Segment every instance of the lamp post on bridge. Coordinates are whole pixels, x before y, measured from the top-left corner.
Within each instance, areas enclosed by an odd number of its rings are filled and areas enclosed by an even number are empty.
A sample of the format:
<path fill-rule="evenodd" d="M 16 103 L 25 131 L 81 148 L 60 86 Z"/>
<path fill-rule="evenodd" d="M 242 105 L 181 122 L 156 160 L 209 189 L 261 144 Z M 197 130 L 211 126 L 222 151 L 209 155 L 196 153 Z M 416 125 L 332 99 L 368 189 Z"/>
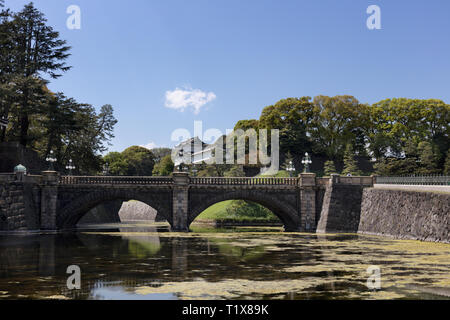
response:
<path fill-rule="evenodd" d="M 310 172 L 309 167 L 310 164 L 312 164 L 312 161 L 308 153 L 309 152 L 306 152 L 304 157 L 301 162 L 305 166 L 304 173 L 308 173 Z"/>
<path fill-rule="evenodd" d="M 54 157 L 54 153 L 52 149 L 49 154 L 46 158 L 46 160 L 49 164 L 49 168 L 48 171 L 54 171 L 54 162 L 58 161 L 57 160 L 55 156 Z"/>
<path fill-rule="evenodd" d="M 183 160 L 184 153 L 183 149 L 180 149 L 178 153 L 178 155 L 180 159 L 179 167 L 178 168 L 179 172 L 183 172 L 183 163 L 184 165 Z"/>
<path fill-rule="evenodd" d="M 2 115 L 0 119 L 0 128 L 4 128 L 6 131 L 6 127 L 7 127 L 9 122 L 7 118 L 7 116 Z"/>
<path fill-rule="evenodd" d="M 288 171 L 290 177 L 292 177 L 292 175 L 295 170 L 295 168 L 292 162 L 293 161 L 289 161 L 289 162 L 286 168 L 286 171 Z"/>
<path fill-rule="evenodd" d="M 102 174 L 105 176 L 107 176 L 109 173 L 109 164 L 107 161 L 103 166 Z"/>
<path fill-rule="evenodd" d="M 73 164 L 73 163 L 72 159 L 69 159 L 69 162 L 67 166 L 66 164 L 66 169 L 69 170 L 69 176 L 72 176 L 72 170 L 76 169 L 76 168 Z"/>
<path fill-rule="evenodd" d="M 192 169 L 193 170 L 191 170 L 194 177 L 196 177 L 198 170 L 194 164 Z"/>

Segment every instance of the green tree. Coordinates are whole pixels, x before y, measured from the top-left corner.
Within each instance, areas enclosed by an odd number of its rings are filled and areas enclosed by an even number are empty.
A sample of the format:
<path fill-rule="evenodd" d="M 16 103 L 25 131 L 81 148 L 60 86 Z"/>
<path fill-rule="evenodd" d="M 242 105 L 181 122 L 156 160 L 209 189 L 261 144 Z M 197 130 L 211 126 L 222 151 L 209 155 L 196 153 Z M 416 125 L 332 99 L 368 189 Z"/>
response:
<path fill-rule="evenodd" d="M 437 161 L 435 153 L 434 154 L 432 144 L 426 141 L 423 141 L 418 144 L 417 150 L 419 154 L 419 158 L 421 167 L 419 170 L 419 173 L 424 174 L 430 174 L 437 173 Z"/>
<path fill-rule="evenodd" d="M 293 161 L 296 167 L 300 167 L 301 159 L 306 150 L 310 149 L 310 141 L 307 135 L 308 126 L 313 117 L 313 105 L 310 97 L 303 97 L 299 98 L 289 98 L 280 100 L 275 104 L 264 108 L 259 119 L 259 129 L 279 129 L 280 138 L 280 154 L 282 157 L 290 152 L 293 157 Z M 282 164 L 285 159 L 281 158 L 280 160 Z"/>
<path fill-rule="evenodd" d="M 156 163 L 153 169 L 153 175 L 158 176 L 168 176 L 172 174 L 174 170 L 174 164 L 171 158 L 171 154 L 169 154 L 165 156 L 157 163 Z"/>
<path fill-rule="evenodd" d="M 440 154 L 444 155 L 450 144 L 449 136 L 450 130 L 448 123 L 450 123 L 450 105 L 446 104 L 442 100 L 432 99 L 424 100 L 418 99 L 397 98 L 383 100 L 372 105 L 369 109 L 365 134 L 366 134 L 366 140 L 372 153 L 377 159 L 388 154 L 395 157 L 401 158 L 408 142 L 413 140 L 416 144 L 420 141 L 427 141 L 438 146 Z"/>
<path fill-rule="evenodd" d="M 112 175 L 118 176 L 122 176 L 127 175 L 128 168 L 128 164 L 121 153 L 119 152 L 111 152 L 104 156 L 103 159 L 104 163 L 108 163 L 109 173 Z"/>
<path fill-rule="evenodd" d="M 226 177 L 245 177 L 245 173 L 243 169 L 243 165 L 232 165 L 230 169 L 225 172 L 224 175 Z"/>
<path fill-rule="evenodd" d="M 61 137 L 63 144 L 64 155 L 73 159 L 76 166 L 80 168 L 81 173 L 86 174 L 94 174 L 101 171 L 102 160 L 101 153 L 106 151 L 109 141 L 114 137 L 113 132 L 113 128 L 117 121 L 113 115 L 113 108 L 109 105 L 102 106 L 98 115 L 93 106 L 84 104 L 76 104 L 76 108 L 73 115 L 73 120 L 76 124 L 74 127 Z M 61 156 L 60 159 L 65 158 Z"/>
<path fill-rule="evenodd" d="M 54 79 L 60 77 L 61 73 L 71 69 L 64 62 L 69 56 L 70 47 L 66 46 L 66 41 L 59 39 L 59 33 L 53 30 L 53 28 L 47 25 L 47 21 L 43 14 L 30 3 L 20 12 L 6 15 L 2 13 L 2 27 L 0 27 L 0 47 L 8 50 L 7 57 L 0 60 L 1 78 L 3 90 L 7 90 L 16 94 L 16 103 L 11 106 L 17 116 L 17 122 L 12 126 L 17 129 L 20 143 L 25 146 L 29 143 L 30 118 L 34 115 L 40 113 L 42 105 L 41 100 L 41 95 L 36 96 L 36 92 L 47 82 L 41 77 L 47 75 Z"/>
<path fill-rule="evenodd" d="M 344 155 L 344 170 L 343 168 L 342 174 L 346 175 L 348 174 L 355 175 L 359 175 L 360 173 L 357 162 L 355 159 L 355 155 L 354 152 L 353 147 L 351 144 L 347 144 Z"/>
<path fill-rule="evenodd" d="M 386 158 L 388 159 L 383 159 L 379 161 L 375 164 L 375 171 L 377 175 L 384 176 L 388 176 L 409 175 L 414 174 L 418 172 L 419 167 L 416 158 L 406 158 L 402 159 L 396 158 Z"/>
<path fill-rule="evenodd" d="M 198 177 L 218 177 L 223 176 L 224 172 L 218 171 L 219 167 L 215 165 L 205 165 L 202 169 L 198 171 Z"/>
<path fill-rule="evenodd" d="M 154 156 L 155 163 L 157 163 L 161 161 L 162 159 L 168 155 L 171 155 L 171 151 L 173 151 L 169 148 L 165 148 L 161 147 L 162 148 L 155 148 L 151 149 L 152 152 Z"/>
<path fill-rule="evenodd" d="M 126 149 L 122 152 L 122 156 L 127 163 L 127 175 L 132 176 L 151 176 L 154 166 L 155 162 L 154 161 L 154 157 L 153 153 L 149 150 L 143 147 L 137 146 L 133 146 Z"/>
<path fill-rule="evenodd" d="M 334 173 L 337 173 L 337 171 L 335 167 L 334 161 L 330 160 L 329 160 L 324 163 L 324 174 L 325 176 L 329 176 Z"/>
<path fill-rule="evenodd" d="M 278 220 L 274 214 L 270 210 L 263 206 L 253 202 L 242 200 L 234 200 L 231 204 L 226 210 L 230 218 L 238 218 L 243 216 L 250 217 L 263 220 L 272 220 L 276 221 Z"/>
<path fill-rule="evenodd" d="M 313 101 L 314 107 L 314 117 L 309 127 L 310 134 L 313 144 L 313 152 L 316 154 L 322 154 L 333 160 L 341 161 L 344 156 L 346 146 L 350 143 L 360 155 L 365 153 L 364 143 L 363 116 L 365 112 L 366 106 L 360 103 L 355 97 L 346 95 L 333 97 L 323 96 L 316 96 Z"/>

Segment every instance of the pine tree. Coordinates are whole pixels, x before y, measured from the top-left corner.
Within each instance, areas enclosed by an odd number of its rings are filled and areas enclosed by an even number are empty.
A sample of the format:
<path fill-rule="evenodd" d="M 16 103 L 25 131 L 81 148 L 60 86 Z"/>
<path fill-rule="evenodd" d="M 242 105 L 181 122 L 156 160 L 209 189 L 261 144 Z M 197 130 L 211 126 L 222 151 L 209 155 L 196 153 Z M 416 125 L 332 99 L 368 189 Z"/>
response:
<path fill-rule="evenodd" d="M 11 14 L 1 20 L 1 27 L 0 48 L 7 48 L 8 54 L 8 60 L 0 59 L 1 83 L 14 83 L 16 88 L 11 88 L 11 92 L 19 92 L 20 96 L 12 108 L 16 108 L 10 112 L 16 112 L 17 118 L 14 124 L 21 144 L 25 146 L 29 143 L 30 118 L 34 115 L 40 113 L 41 104 L 40 97 L 36 98 L 35 92 L 41 88 L 46 82 L 42 77 L 47 75 L 54 79 L 60 77 L 61 73 L 71 69 L 64 62 L 69 56 L 70 47 L 66 45 L 66 41 L 59 39 L 59 33 L 53 30 L 47 23 L 45 16 L 30 3 L 24 7 L 21 12 Z M 36 86 L 37 81 L 43 83 Z"/>
<path fill-rule="evenodd" d="M 329 160 L 325 162 L 324 167 L 324 174 L 325 176 L 329 176 L 334 173 L 337 173 L 337 171 L 335 167 L 334 161 L 330 160 Z"/>
<path fill-rule="evenodd" d="M 351 144 L 347 144 L 344 155 L 344 169 L 341 173 L 345 175 L 351 174 L 352 175 L 357 175 L 361 173 L 358 169 L 357 161 L 355 160 L 353 147 Z"/>
<path fill-rule="evenodd" d="M 417 149 L 418 149 L 419 157 L 421 168 L 419 169 L 419 173 L 424 174 L 429 174 L 436 173 L 437 169 L 437 165 L 436 156 L 434 152 L 433 153 L 433 148 L 432 144 L 426 141 L 424 141 L 419 143 Z"/>

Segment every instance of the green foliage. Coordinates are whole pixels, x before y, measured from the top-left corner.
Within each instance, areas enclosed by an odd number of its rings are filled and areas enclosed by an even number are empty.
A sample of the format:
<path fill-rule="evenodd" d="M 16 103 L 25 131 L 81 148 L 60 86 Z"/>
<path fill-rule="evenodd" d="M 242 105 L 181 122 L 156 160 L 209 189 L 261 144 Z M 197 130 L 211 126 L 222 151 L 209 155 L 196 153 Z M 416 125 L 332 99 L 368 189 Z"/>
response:
<path fill-rule="evenodd" d="M 331 160 L 329 160 L 324 163 L 324 174 L 325 176 L 329 176 L 334 173 L 334 174 L 337 173 L 334 162 Z"/>
<path fill-rule="evenodd" d="M 435 154 L 431 143 L 425 141 L 418 143 L 417 149 L 419 156 L 420 164 L 421 168 L 418 170 L 420 174 L 430 174 L 437 173 L 437 159 Z"/>
<path fill-rule="evenodd" d="M 344 168 L 342 172 L 343 175 L 351 174 L 352 175 L 360 175 L 361 173 L 358 167 L 357 160 L 356 162 L 353 147 L 351 144 L 347 144 L 344 155 Z"/>
<path fill-rule="evenodd" d="M 120 176 L 126 175 L 128 167 L 128 164 L 120 152 L 110 152 L 105 156 L 103 157 L 103 161 L 108 164 L 109 169 L 109 173 L 113 175 Z"/>
<path fill-rule="evenodd" d="M 104 105 L 97 115 L 94 106 L 79 103 L 61 93 L 53 93 L 47 89 L 48 80 L 43 77 L 58 78 L 72 67 L 66 65 L 70 47 L 66 45 L 66 41 L 59 39 L 59 33 L 48 25 L 45 16 L 30 3 L 19 12 L 15 13 L 8 10 L 2 10 L 0 14 L 0 115 L 8 116 L 9 126 L 0 132 L 0 141 L 19 141 L 22 145 L 36 149 L 43 159 L 52 149 L 57 157 L 56 169 L 62 172 L 69 159 L 73 159 L 78 174 L 94 174 L 100 170 L 101 164 L 100 154 L 106 150 L 106 145 L 113 136 L 113 128 L 117 121 L 114 117 L 112 105 Z"/>
<path fill-rule="evenodd" d="M 444 167 L 444 174 L 449 175 L 450 175 L 450 149 L 447 153 L 445 162 Z"/>
<path fill-rule="evenodd" d="M 17 121 L 15 125 L 18 131 L 18 137 L 21 144 L 25 146 L 29 143 L 30 118 L 39 114 L 42 106 L 43 93 L 41 89 L 47 82 L 41 77 L 46 75 L 54 79 L 60 77 L 62 72 L 67 71 L 71 68 L 64 63 L 69 56 L 70 47 L 66 46 L 66 41 L 59 39 L 59 33 L 53 30 L 53 28 L 47 25 L 47 21 L 43 14 L 36 9 L 31 2 L 18 13 L 2 13 L 2 24 L 0 28 L 0 45 L 2 56 L 0 60 L 0 67 L 1 73 L 0 78 L 1 90 L 5 95 L 6 99 L 2 104 L 14 99 L 15 103 L 11 106 L 12 110 L 17 116 Z"/>
<path fill-rule="evenodd" d="M 277 221 L 278 219 L 271 211 L 264 207 L 258 204 L 252 202 L 248 202 L 243 200 L 229 200 L 214 204 L 201 213 L 196 219 L 211 220 L 225 220 L 248 221 Z"/>
<path fill-rule="evenodd" d="M 254 119 L 250 119 L 252 120 L 239 120 L 236 124 L 234 128 L 234 130 L 236 130 L 241 129 L 245 131 L 249 129 L 253 129 L 257 131 L 259 127 L 259 121 Z"/>
<path fill-rule="evenodd" d="M 291 98 L 280 100 L 274 105 L 264 108 L 259 119 L 259 129 L 278 129 L 280 136 L 280 148 L 281 156 L 285 155 L 289 152 L 293 157 L 295 167 L 299 168 L 300 164 L 301 158 L 310 146 L 310 142 L 307 136 L 307 128 L 313 116 L 313 105 L 310 97 L 303 97 L 299 98 Z M 280 159 L 282 164 L 285 159 Z"/>
<path fill-rule="evenodd" d="M 206 165 L 198 171 L 198 177 L 217 177 L 224 176 L 218 171 L 218 167 L 215 165 Z"/>
<path fill-rule="evenodd" d="M 174 164 L 171 158 L 171 154 L 169 154 L 165 156 L 160 161 L 156 163 L 153 169 L 153 175 L 158 176 L 167 176 L 171 175 L 174 170 Z"/>
<path fill-rule="evenodd" d="M 169 148 L 155 148 L 151 149 L 152 153 L 153 153 L 154 157 L 156 163 L 161 161 L 162 159 L 168 155 L 171 155 L 171 151 L 173 151 Z"/>
<path fill-rule="evenodd" d="M 406 158 L 402 159 L 394 158 L 387 158 L 389 159 L 384 159 L 375 164 L 375 171 L 377 175 L 384 176 L 408 175 L 411 175 L 417 173 L 419 167 L 416 158 Z"/>
<path fill-rule="evenodd" d="M 359 155 L 365 153 L 364 144 L 363 121 L 367 106 L 360 103 L 354 96 L 337 96 L 333 97 L 323 96 L 316 96 L 313 101 L 314 109 L 313 118 L 309 130 L 313 146 L 313 152 L 324 155 L 333 160 L 342 160 L 344 155 L 346 146 L 351 143 Z"/>
<path fill-rule="evenodd" d="M 313 150 L 313 154 L 324 157 L 339 163 L 344 160 L 346 146 L 352 144 L 354 151 L 353 156 L 371 156 L 375 159 L 377 172 L 388 172 L 395 175 L 403 172 L 422 173 L 434 173 L 443 172 L 447 153 L 450 146 L 450 105 L 436 99 L 423 100 L 402 98 L 386 99 L 372 105 L 361 104 L 357 99 L 351 96 L 316 96 L 312 102 L 310 97 L 284 99 L 263 109 L 259 120 L 240 120 L 235 127 L 245 129 L 252 127 L 280 130 L 280 161 L 285 164 L 286 157 L 291 153 L 296 167 L 301 167 L 300 161 L 306 151 Z M 355 158 L 347 155 L 348 168 L 345 173 L 359 173 Z M 418 147 L 420 142 L 430 143 L 432 152 L 428 144 L 420 151 Z M 420 163 L 414 166 L 415 160 Z"/>
<path fill-rule="evenodd" d="M 151 150 L 138 146 L 133 146 L 126 149 L 122 152 L 122 156 L 128 165 L 127 170 L 127 175 L 134 176 L 151 176 L 155 162 L 154 161 L 154 156 Z"/>
<path fill-rule="evenodd" d="M 264 220 L 275 220 L 277 219 L 272 212 L 268 209 L 256 203 L 243 200 L 234 200 L 228 208 L 227 206 L 227 213 L 230 218 L 248 217 L 253 218 L 257 220 L 259 219 Z"/>
<path fill-rule="evenodd" d="M 225 172 L 224 175 L 226 177 L 245 177 L 245 173 L 243 169 L 243 165 L 232 165 L 230 169 Z"/>
<path fill-rule="evenodd" d="M 107 162 L 109 166 L 109 170 L 110 174 L 115 175 L 138 176 L 151 176 L 154 166 L 154 157 L 153 153 L 149 150 L 143 147 L 137 146 L 133 146 L 128 148 L 121 153 L 117 152 L 110 152 L 103 158 L 104 162 Z"/>

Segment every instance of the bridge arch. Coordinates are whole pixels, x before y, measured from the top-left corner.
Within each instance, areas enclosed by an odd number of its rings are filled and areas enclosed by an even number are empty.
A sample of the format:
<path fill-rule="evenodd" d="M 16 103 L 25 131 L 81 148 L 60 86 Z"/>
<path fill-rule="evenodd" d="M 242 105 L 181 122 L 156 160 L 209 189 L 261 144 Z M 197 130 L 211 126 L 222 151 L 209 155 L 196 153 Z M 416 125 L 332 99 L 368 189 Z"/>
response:
<path fill-rule="evenodd" d="M 95 189 L 76 196 L 74 199 L 66 203 L 57 211 L 56 224 L 58 229 L 69 229 L 74 228 L 80 219 L 88 212 L 100 204 L 108 201 L 117 200 L 127 201 L 134 200 L 139 201 L 148 205 L 153 208 L 171 224 L 172 222 L 172 215 L 171 217 L 172 206 L 171 202 L 166 199 L 168 195 L 162 194 L 158 191 L 137 192 L 133 189 L 118 189 L 96 190 Z M 171 195 L 171 191 L 167 193 Z"/>
<path fill-rule="evenodd" d="M 272 211 L 272 213 L 278 217 L 284 225 L 285 231 L 299 231 L 301 227 L 300 215 L 296 208 L 290 203 L 268 192 L 255 192 L 251 190 L 239 190 L 227 191 L 221 190 L 213 195 L 209 194 L 207 198 L 202 197 L 202 199 L 198 201 L 195 200 L 195 195 L 191 197 L 188 224 L 189 225 L 194 221 L 197 216 L 209 207 L 217 203 L 228 200 L 245 200 L 260 204 L 261 205 Z"/>

